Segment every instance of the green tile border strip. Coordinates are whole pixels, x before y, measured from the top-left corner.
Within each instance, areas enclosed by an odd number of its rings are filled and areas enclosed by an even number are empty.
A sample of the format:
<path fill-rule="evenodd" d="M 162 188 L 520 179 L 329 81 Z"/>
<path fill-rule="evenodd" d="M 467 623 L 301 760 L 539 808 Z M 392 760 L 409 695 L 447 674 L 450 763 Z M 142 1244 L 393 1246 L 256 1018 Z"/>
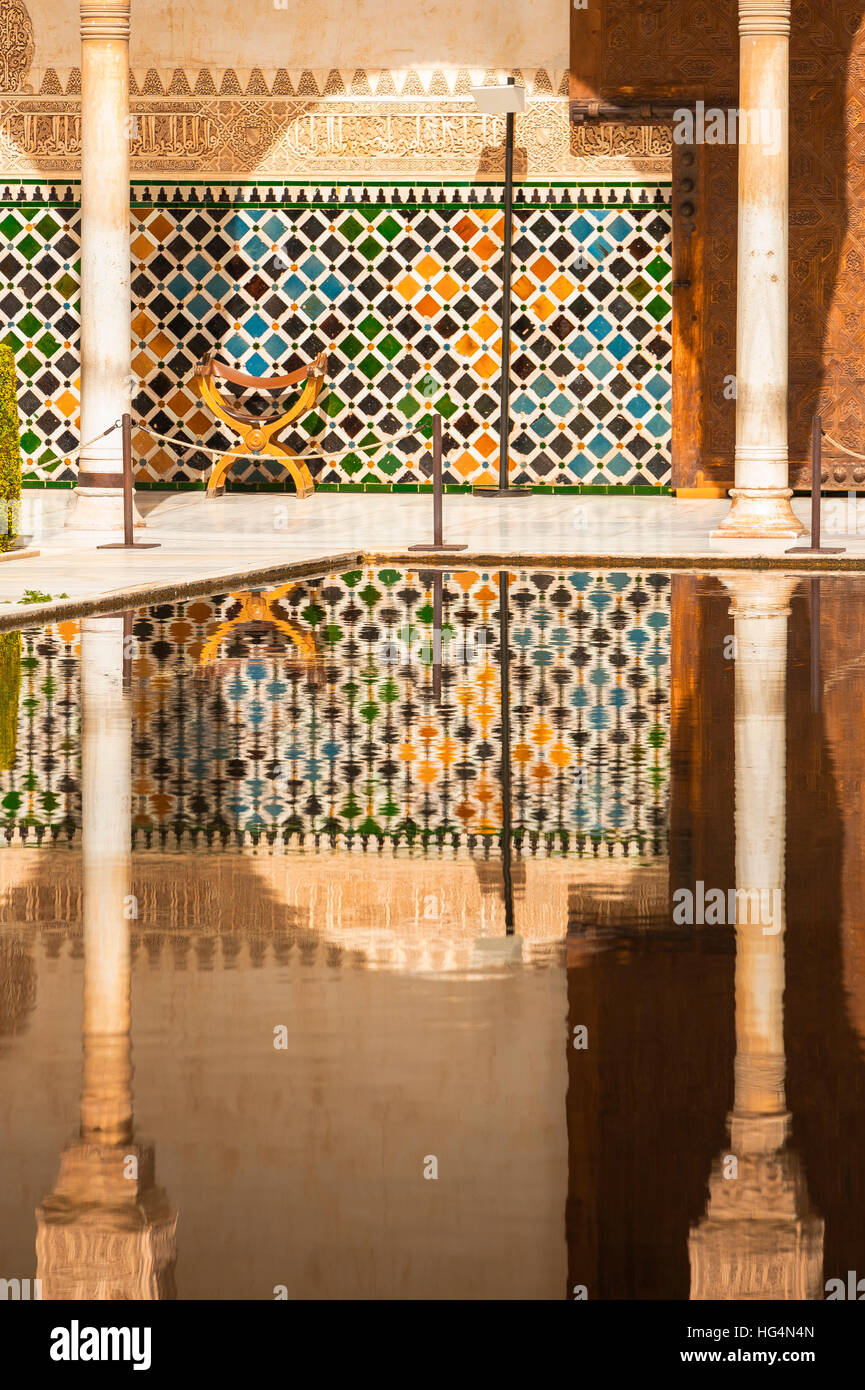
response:
<path fill-rule="evenodd" d="M 209 178 L 137 178 L 130 180 L 131 209 L 210 207 L 268 209 L 308 207 L 360 208 L 373 213 L 391 205 L 388 197 L 373 199 L 367 191 L 420 190 L 427 195 L 399 201 L 400 207 L 502 208 L 504 182 L 492 176 L 481 180 L 447 179 L 360 178 L 335 182 L 325 178 L 302 179 L 286 178 L 236 179 L 213 176 Z M 611 209 L 647 211 L 672 207 L 672 181 L 668 177 L 622 179 L 531 179 L 516 183 L 515 212 L 543 207 L 601 211 Z M 0 198 L 0 208 L 80 207 L 80 177 L 66 182 L 27 177 L 0 179 L 1 190 L 11 196 Z M 665 196 L 644 201 L 615 199 L 616 189 L 644 191 L 650 189 Z M 612 190 L 612 199 L 579 199 L 580 190 Z M 286 199 L 266 195 L 275 191 L 297 190 L 310 196 Z M 210 197 L 177 197 L 181 189 L 203 190 Z M 134 197 L 136 189 L 162 191 L 148 200 Z M 236 197 L 243 190 L 264 191 L 261 198 Z M 459 197 L 459 190 L 483 191 L 486 197 Z M 342 192 L 360 189 L 361 198 L 344 197 Z M 559 191 L 562 195 L 573 189 L 573 198 L 548 196 Z M 218 195 L 224 191 L 236 195 L 223 199 Z M 27 198 L 27 189 L 40 195 Z M 453 191 L 450 198 L 441 196 L 447 190 Z M 42 189 L 54 190 L 53 198 Z"/>
<path fill-rule="evenodd" d="M 671 496 L 674 491 L 672 485 L 645 486 L 631 485 L 534 484 L 525 488 L 526 492 L 535 495 L 620 495 Z M 367 483 L 318 483 L 314 491 L 327 494 L 340 493 L 359 494 L 373 492 L 418 494 L 433 494 L 432 483 L 403 484 Z M 135 492 L 206 492 L 205 481 L 174 481 L 144 480 L 135 482 Z M 226 493 L 295 496 L 294 492 L 286 490 L 281 483 L 227 483 Z M 76 486 L 75 480 L 40 479 L 24 475 L 21 487 L 30 490 L 47 490 L 70 489 Z M 443 491 L 449 495 L 472 495 L 489 492 L 491 488 L 480 488 L 473 484 L 445 484 Z"/>

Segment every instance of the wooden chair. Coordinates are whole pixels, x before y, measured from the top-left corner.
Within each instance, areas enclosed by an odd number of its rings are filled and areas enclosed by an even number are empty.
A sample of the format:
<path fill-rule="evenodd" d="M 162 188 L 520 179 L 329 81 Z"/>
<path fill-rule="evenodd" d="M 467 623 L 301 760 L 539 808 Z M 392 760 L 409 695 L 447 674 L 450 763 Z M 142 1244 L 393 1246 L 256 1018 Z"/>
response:
<path fill-rule="evenodd" d="M 215 415 L 240 436 L 240 442 L 222 458 L 215 461 L 207 483 L 207 497 L 214 497 L 223 494 L 225 477 L 235 458 L 267 455 L 276 458 L 294 480 L 298 497 L 308 497 L 314 492 L 314 483 L 305 462 L 288 446 L 280 442 L 279 435 L 288 424 L 296 420 L 315 404 L 324 383 L 327 367 L 327 355 L 321 352 L 310 365 L 283 375 L 257 377 L 238 371 L 217 360 L 213 351 L 194 367 L 194 379 L 201 397 Z M 241 408 L 237 400 L 220 393 L 219 380 L 239 385 L 247 390 L 283 392 L 288 388 L 302 384 L 297 398 L 289 408 L 278 413 L 254 415 Z M 274 406 L 279 409 L 280 403 L 277 396 Z"/>

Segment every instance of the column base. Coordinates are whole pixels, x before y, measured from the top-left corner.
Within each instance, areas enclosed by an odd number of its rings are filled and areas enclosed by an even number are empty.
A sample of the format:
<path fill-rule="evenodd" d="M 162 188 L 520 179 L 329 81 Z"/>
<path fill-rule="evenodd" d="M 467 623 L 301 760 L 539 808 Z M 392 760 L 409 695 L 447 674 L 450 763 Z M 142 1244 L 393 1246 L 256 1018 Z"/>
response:
<path fill-rule="evenodd" d="M 72 504 L 65 522 L 66 527 L 74 530 L 100 532 L 123 532 L 123 488 L 97 487 L 75 487 Z M 138 528 L 146 527 L 146 522 L 137 510 L 133 493 L 133 527 Z"/>
<path fill-rule="evenodd" d="M 720 525 L 711 535 L 712 539 L 795 539 L 804 533 L 805 527 L 794 514 L 790 501 L 793 494 L 791 489 L 757 489 L 735 488 L 730 491 L 731 505 L 729 512 Z"/>

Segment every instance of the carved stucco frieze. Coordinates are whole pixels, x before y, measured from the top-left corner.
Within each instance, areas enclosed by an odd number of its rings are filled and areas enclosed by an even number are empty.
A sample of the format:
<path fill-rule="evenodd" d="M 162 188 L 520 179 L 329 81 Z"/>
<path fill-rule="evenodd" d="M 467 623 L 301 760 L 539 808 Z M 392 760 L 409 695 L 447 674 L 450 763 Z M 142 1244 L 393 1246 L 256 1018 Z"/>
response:
<path fill-rule="evenodd" d="M 495 178 L 503 173 L 504 118 L 479 115 L 464 90 L 466 74 L 420 74 L 368 74 L 213 73 L 205 83 L 200 73 L 159 74 L 153 71 L 131 75 L 131 154 L 133 175 L 265 176 L 339 181 L 340 177 Z M 669 173 L 671 133 L 662 127 L 586 126 L 571 130 L 566 92 L 555 73 L 519 74 L 529 90 L 527 110 L 517 124 L 517 168 L 520 175 L 536 179 L 631 176 L 661 177 Z M 62 77 L 50 69 L 42 74 L 38 94 L 29 92 L 0 97 L 0 174 L 10 177 L 74 175 L 80 163 L 80 83 L 76 69 Z"/>

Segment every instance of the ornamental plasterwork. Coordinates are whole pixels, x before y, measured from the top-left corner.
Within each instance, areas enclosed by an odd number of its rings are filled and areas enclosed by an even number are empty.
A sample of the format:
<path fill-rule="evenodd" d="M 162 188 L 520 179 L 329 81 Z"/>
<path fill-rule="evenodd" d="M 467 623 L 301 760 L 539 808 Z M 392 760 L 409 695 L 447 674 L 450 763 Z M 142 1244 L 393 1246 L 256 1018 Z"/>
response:
<path fill-rule="evenodd" d="M 494 178 L 503 174 L 504 118 L 479 115 L 469 94 L 472 83 L 504 80 L 505 73 L 417 71 L 392 72 L 186 71 L 130 73 L 132 175 L 264 176 L 318 180 L 373 177 Z M 662 176 L 670 174 L 671 131 L 662 127 L 583 126 L 570 129 L 566 73 L 540 70 L 513 74 L 528 92 L 527 111 L 517 119 L 517 174 L 522 177 L 542 179 Z M 27 88 L 0 98 L 0 175 L 53 177 L 74 174 L 80 167 L 80 72 L 76 69 L 63 73 L 50 69 L 33 75 Z"/>
<path fill-rule="evenodd" d="M 28 73 L 34 54 L 33 30 L 29 14 L 22 0 L 0 0 L 0 92 L 14 91 L 21 86 Z"/>

